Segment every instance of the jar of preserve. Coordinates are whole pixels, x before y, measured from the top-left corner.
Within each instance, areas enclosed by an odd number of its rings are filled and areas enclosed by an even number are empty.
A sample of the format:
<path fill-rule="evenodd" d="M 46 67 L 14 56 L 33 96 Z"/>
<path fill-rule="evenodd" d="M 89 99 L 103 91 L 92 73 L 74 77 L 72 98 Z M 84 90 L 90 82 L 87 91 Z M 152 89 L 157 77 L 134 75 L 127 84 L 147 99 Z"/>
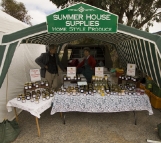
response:
<path fill-rule="evenodd" d="M 47 88 L 49 85 L 49 84 L 46 80 L 45 85 Z"/>
<path fill-rule="evenodd" d="M 108 76 L 106 75 L 105 74 L 104 78 L 107 82 L 108 79 Z"/>
<path fill-rule="evenodd" d="M 26 94 L 26 99 L 28 100 L 32 99 L 31 98 L 30 94 Z"/>
<path fill-rule="evenodd" d="M 34 102 L 37 104 L 39 104 L 39 99 L 40 98 L 36 97 Z"/>
<path fill-rule="evenodd" d="M 68 80 L 71 80 L 71 77 L 68 77 Z"/>
<path fill-rule="evenodd" d="M 26 101 L 26 99 L 24 95 L 23 94 L 21 99 L 22 103 L 25 103 Z"/>
<path fill-rule="evenodd" d="M 35 98 L 32 98 L 31 96 L 30 101 L 33 102 L 34 102 Z"/>
<path fill-rule="evenodd" d="M 37 81 L 35 84 L 36 89 L 37 88 L 39 87 L 39 83 Z"/>
<path fill-rule="evenodd" d="M 64 75 L 63 80 L 66 81 L 67 79 L 66 75 Z"/>
<path fill-rule="evenodd" d="M 54 96 L 54 92 L 52 91 L 50 91 L 50 97 L 53 97 Z"/>
<path fill-rule="evenodd" d="M 42 100 L 45 101 L 46 99 L 46 95 L 44 93 L 42 96 Z"/>
<path fill-rule="evenodd" d="M 36 92 L 34 91 L 32 91 L 32 97 L 35 98 L 36 96 Z"/>
<path fill-rule="evenodd" d="M 43 81 L 41 81 L 41 85 L 44 85 L 46 83 Z"/>
<path fill-rule="evenodd" d="M 28 88 L 31 89 L 32 88 L 32 84 L 31 81 L 28 85 Z"/>
<path fill-rule="evenodd" d="M 28 87 L 28 84 L 25 84 L 24 86 L 24 90 L 25 88 L 27 91 Z"/>
<path fill-rule="evenodd" d="M 46 99 L 49 100 L 50 98 L 49 94 L 46 94 Z"/>
<path fill-rule="evenodd" d="M 80 74 L 79 76 L 78 74 L 77 78 L 80 82 L 81 79 Z"/>
<path fill-rule="evenodd" d="M 20 93 L 17 97 L 17 101 L 20 101 L 22 96 Z"/>

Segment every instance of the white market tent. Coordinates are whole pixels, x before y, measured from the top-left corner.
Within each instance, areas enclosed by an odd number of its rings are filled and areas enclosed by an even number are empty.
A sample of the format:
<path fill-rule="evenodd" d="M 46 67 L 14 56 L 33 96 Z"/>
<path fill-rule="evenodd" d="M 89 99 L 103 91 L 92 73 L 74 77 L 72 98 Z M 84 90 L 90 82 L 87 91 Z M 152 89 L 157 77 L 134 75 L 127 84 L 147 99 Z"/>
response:
<path fill-rule="evenodd" d="M 10 66 L 7 73 L 8 75 L 8 95 L 6 99 L 7 78 L 7 76 L 6 75 L 3 83 L 0 89 L 0 122 L 2 122 L 4 118 L 9 118 L 7 119 L 11 120 L 15 117 L 14 112 L 10 113 L 7 112 L 6 105 L 6 100 L 9 100 L 17 96 L 18 94 L 23 93 L 23 84 L 28 81 L 30 81 L 29 73 L 29 69 L 35 68 L 39 68 L 39 66 L 34 62 L 35 58 L 39 56 L 42 52 L 45 52 L 45 47 L 44 45 L 32 44 L 24 44 L 16 47 L 14 55 Z M 22 22 L 5 13 L 1 11 L 0 12 L 0 43 L 1 45 L 1 40 L 4 34 L 6 34 L 20 30 L 29 27 L 29 26 Z M 1 70 L 2 70 L 1 66 L 0 69 Z M 0 59 L 2 58 L 1 56 Z"/>

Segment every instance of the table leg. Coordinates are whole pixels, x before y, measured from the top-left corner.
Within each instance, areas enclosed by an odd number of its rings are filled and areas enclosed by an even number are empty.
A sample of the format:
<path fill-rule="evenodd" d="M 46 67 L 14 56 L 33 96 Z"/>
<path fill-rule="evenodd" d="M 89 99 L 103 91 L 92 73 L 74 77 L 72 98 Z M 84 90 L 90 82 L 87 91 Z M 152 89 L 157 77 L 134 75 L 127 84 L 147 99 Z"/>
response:
<path fill-rule="evenodd" d="M 137 125 L 137 120 L 135 111 L 133 111 L 134 115 L 134 121 L 135 119 L 134 124 Z"/>
<path fill-rule="evenodd" d="M 36 116 L 36 122 L 38 133 L 39 138 L 40 136 L 40 129 L 38 119 Z"/>
<path fill-rule="evenodd" d="M 64 112 L 63 121 L 64 125 L 65 123 L 65 117 L 66 117 Z"/>
<path fill-rule="evenodd" d="M 16 118 L 17 124 L 18 122 L 18 117 L 16 109 L 16 107 L 14 107 L 14 110 Z"/>
<path fill-rule="evenodd" d="M 62 112 L 60 112 L 60 116 L 62 119 Z"/>

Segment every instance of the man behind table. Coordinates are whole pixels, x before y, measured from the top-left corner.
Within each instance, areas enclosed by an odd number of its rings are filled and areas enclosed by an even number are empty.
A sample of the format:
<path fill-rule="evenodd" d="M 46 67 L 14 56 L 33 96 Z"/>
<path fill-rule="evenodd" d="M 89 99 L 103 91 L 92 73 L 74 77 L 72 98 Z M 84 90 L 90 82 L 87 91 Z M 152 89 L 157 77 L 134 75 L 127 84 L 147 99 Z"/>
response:
<path fill-rule="evenodd" d="M 47 53 L 42 53 L 38 58 L 37 57 L 35 61 L 41 68 L 41 77 L 46 79 L 49 83 L 49 87 L 51 88 L 51 87 L 55 89 L 57 89 L 59 84 L 58 77 L 59 76 L 58 73 L 58 65 L 64 72 L 64 69 L 60 62 L 59 57 L 58 59 L 58 54 L 56 53 L 57 51 L 57 46 L 53 44 L 51 45 L 49 45 L 49 52 Z"/>
<path fill-rule="evenodd" d="M 84 59 L 77 67 L 77 74 L 83 74 L 85 77 L 88 83 L 91 83 L 92 77 L 93 74 L 94 76 L 95 65 L 96 67 L 96 62 L 94 58 L 90 55 L 90 49 L 87 47 L 85 47 L 84 50 L 84 54 L 85 58 Z"/>

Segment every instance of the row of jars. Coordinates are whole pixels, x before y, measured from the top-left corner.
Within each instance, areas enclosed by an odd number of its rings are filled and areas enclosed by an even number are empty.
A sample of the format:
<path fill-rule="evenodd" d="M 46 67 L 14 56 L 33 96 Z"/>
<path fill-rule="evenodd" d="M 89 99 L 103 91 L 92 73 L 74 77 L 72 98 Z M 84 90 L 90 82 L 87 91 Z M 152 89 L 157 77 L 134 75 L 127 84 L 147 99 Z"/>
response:
<path fill-rule="evenodd" d="M 107 81 L 108 80 L 108 76 L 106 75 L 103 76 L 105 77 L 92 76 L 92 81 L 103 81 L 103 80 Z"/>
<path fill-rule="evenodd" d="M 72 78 L 66 75 L 63 77 L 64 82 L 65 81 L 69 81 L 72 80 Z M 76 77 L 75 75 L 73 79 L 75 80 L 81 80 L 81 79 L 80 75 L 77 75 Z"/>
<path fill-rule="evenodd" d="M 48 87 L 49 85 L 50 84 L 46 81 L 43 81 L 39 82 L 28 82 L 24 84 L 24 89 L 28 90 L 26 89 L 32 89 L 34 87 L 39 88 L 40 86 L 44 86 Z"/>
<path fill-rule="evenodd" d="M 129 80 L 136 82 L 138 79 L 138 77 L 134 76 L 135 77 L 130 76 L 120 75 L 119 78 L 120 79 L 128 81 Z"/>
<path fill-rule="evenodd" d="M 26 92 L 26 94 L 20 94 L 17 96 L 17 100 L 22 102 L 23 103 L 27 102 L 25 101 L 27 100 L 31 100 L 29 101 L 34 102 L 38 104 L 41 96 L 42 94 L 42 98 L 43 102 L 45 100 L 51 99 L 49 98 L 54 96 L 54 92 L 51 90 L 52 91 L 44 90 L 41 92 L 40 90 L 36 90 L 38 91 Z"/>

